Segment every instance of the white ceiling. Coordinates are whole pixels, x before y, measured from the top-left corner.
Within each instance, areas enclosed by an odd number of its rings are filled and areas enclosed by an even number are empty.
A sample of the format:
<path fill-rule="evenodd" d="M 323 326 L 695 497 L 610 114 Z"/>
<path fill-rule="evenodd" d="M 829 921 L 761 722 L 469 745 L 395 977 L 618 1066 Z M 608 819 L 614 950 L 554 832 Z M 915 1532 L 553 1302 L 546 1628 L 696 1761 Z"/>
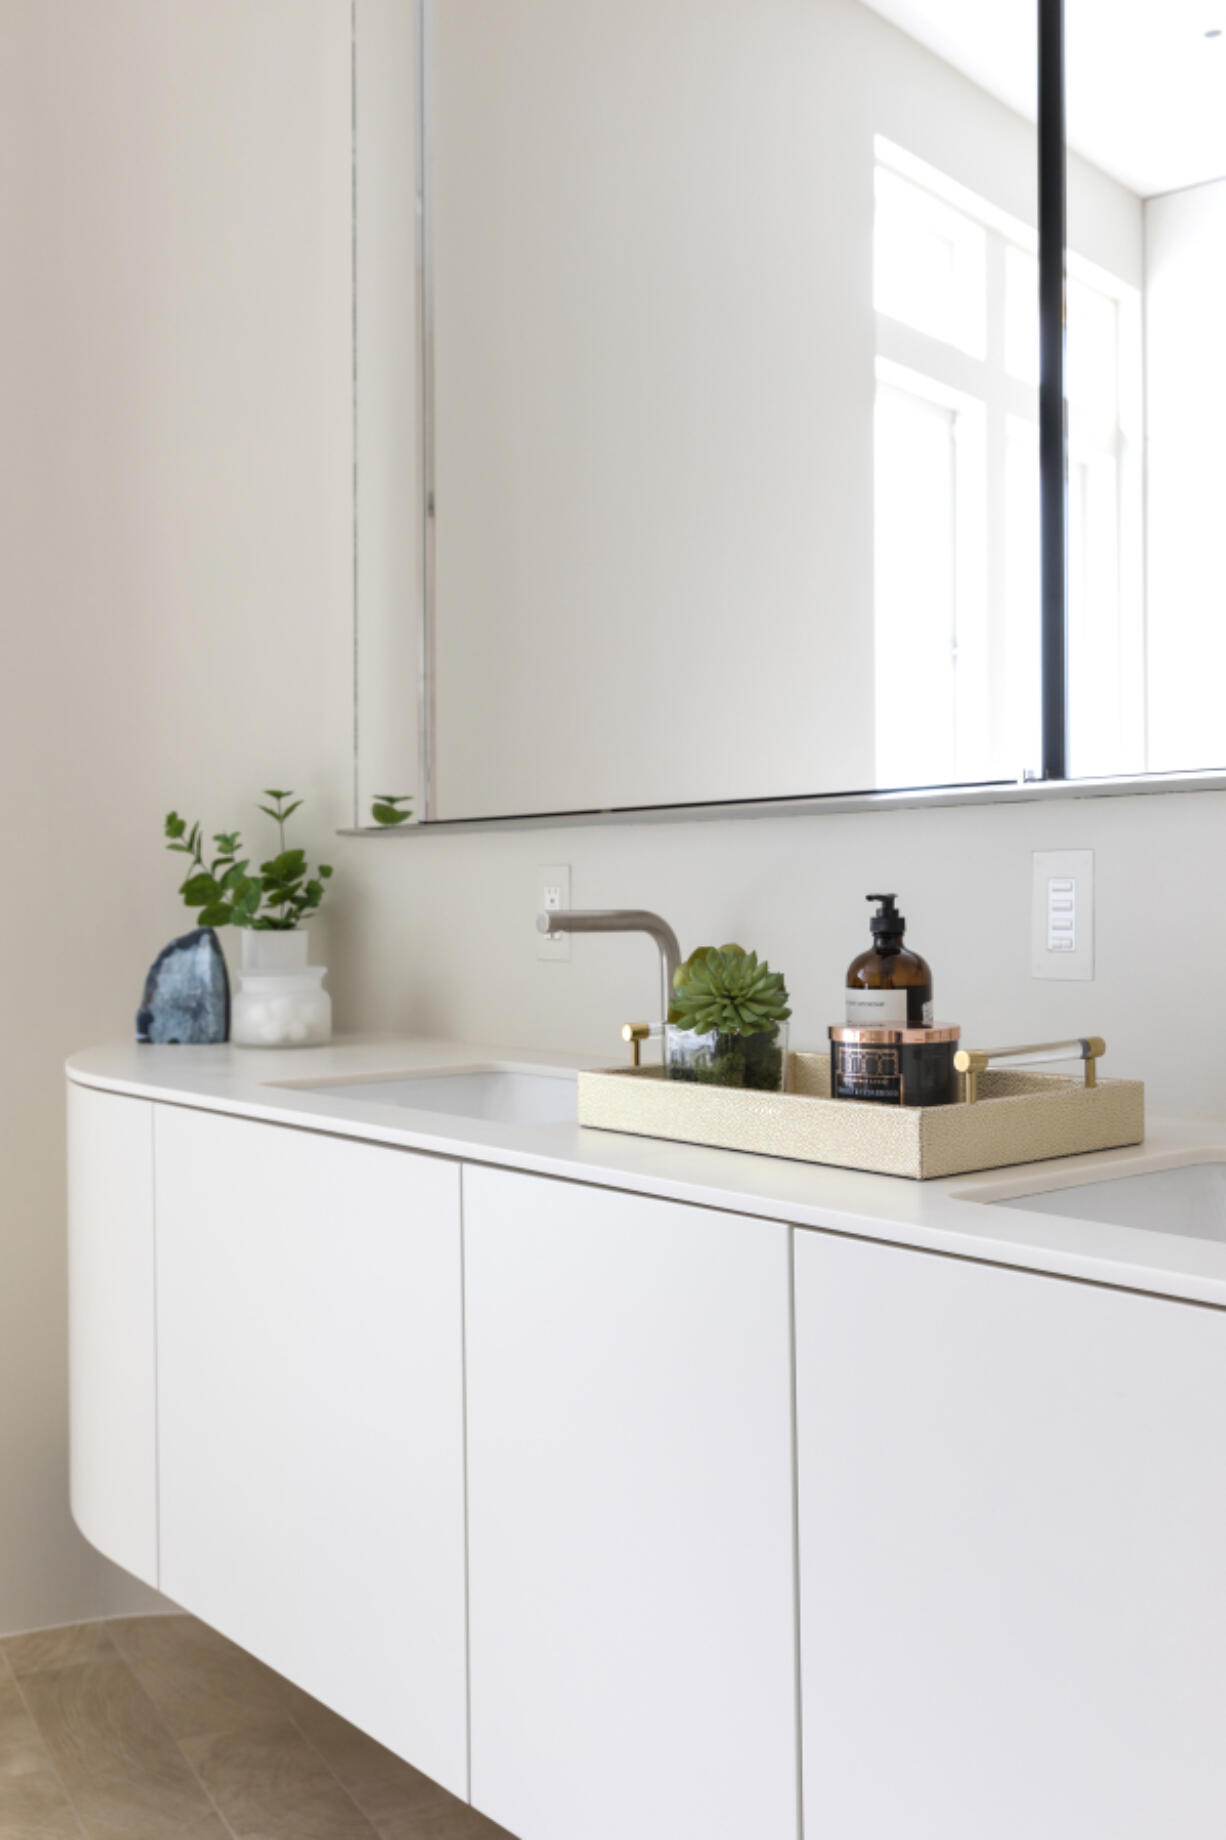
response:
<path fill-rule="evenodd" d="M 1226 0 L 1066 0 L 1069 142 L 1076 150 L 1145 197 L 1226 176 Z M 868 4 L 1014 108 L 1032 118 L 1035 112 L 1036 0 L 866 0 Z M 1222 37 L 1208 39 L 1205 32 L 1221 28 Z"/>

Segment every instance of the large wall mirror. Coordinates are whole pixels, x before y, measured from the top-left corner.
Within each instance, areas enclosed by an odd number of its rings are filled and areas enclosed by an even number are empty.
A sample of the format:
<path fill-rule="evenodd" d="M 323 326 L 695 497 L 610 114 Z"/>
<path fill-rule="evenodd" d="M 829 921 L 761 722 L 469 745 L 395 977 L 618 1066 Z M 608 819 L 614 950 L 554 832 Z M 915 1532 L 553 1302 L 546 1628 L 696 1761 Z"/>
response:
<path fill-rule="evenodd" d="M 422 570 L 421 819 L 461 821 L 711 805 L 1220 766 L 1215 695 L 1226 625 L 1214 616 L 1219 446 L 1211 402 L 1226 382 L 1214 335 L 1226 292 L 1226 39 L 1190 0 L 1039 0 L 643 0 L 420 0 Z M 1066 220 L 1068 345 L 1058 328 Z M 1038 110 L 1040 44 L 1049 80 Z"/>

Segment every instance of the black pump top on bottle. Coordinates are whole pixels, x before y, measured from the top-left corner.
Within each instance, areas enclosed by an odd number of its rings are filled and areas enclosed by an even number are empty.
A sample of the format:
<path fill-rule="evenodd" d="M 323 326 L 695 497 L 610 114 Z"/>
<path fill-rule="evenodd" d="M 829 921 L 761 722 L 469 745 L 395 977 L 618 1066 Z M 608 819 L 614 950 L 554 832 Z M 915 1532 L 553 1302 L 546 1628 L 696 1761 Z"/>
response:
<path fill-rule="evenodd" d="M 897 910 L 895 894 L 870 894 L 866 896 L 867 901 L 880 903 L 878 910 L 870 919 L 870 931 L 875 936 L 901 937 L 905 934 L 906 920 Z"/>

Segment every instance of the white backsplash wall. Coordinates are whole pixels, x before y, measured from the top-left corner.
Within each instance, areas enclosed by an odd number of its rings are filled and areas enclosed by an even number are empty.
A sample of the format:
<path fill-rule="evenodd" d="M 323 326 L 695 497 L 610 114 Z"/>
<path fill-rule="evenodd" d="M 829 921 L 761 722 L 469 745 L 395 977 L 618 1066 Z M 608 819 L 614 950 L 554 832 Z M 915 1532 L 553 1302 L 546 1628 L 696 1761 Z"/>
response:
<path fill-rule="evenodd" d="M 938 1017 L 962 1023 L 966 1039 L 984 1046 L 1101 1032 L 1109 1045 L 1104 1071 L 1145 1078 L 1152 1108 L 1226 1118 L 1226 1061 L 1218 1031 L 1225 1005 L 1213 948 L 1226 908 L 1226 793 L 1180 793 L 918 811 L 370 840 L 342 846 L 342 896 L 334 922 L 338 1014 L 344 1027 L 412 1030 L 472 1040 L 623 1055 L 621 1023 L 655 1016 L 656 947 L 646 938 L 576 937 L 570 963 L 538 962 L 534 926 L 536 867 L 548 861 L 572 865 L 574 907 L 654 907 L 676 928 L 683 948 L 735 939 L 786 972 L 793 999 L 792 1045 L 818 1046 L 841 1009 L 845 965 L 869 943 L 866 892 L 897 889 L 911 942 L 932 963 Z M 1035 980 L 1030 973 L 1031 852 L 1054 847 L 1095 850 L 1096 978 L 1085 983 Z"/>

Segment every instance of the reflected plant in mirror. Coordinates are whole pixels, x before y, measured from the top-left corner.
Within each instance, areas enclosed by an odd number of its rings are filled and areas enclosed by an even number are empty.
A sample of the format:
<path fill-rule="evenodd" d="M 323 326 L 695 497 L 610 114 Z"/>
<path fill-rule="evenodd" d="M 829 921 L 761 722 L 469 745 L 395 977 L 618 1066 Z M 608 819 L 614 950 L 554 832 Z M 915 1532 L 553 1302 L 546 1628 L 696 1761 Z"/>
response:
<path fill-rule="evenodd" d="M 412 795 L 375 795 L 371 808 L 371 816 L 376 824 L 385 827 L 397 826 L 408 822 L 412 816 Z"/>
<path fill-rule="evenodd" d="M 734 943 L 718 947 L 698 947 L 674 974 L 674 994 L 667 1018 L 666 1043 L 667 1072 L 670 1079 L 771 1091 L 782 1090 L 784 1083 L 787 1020 L 791 1014 L 784 977 L 753 953 Z"/>

